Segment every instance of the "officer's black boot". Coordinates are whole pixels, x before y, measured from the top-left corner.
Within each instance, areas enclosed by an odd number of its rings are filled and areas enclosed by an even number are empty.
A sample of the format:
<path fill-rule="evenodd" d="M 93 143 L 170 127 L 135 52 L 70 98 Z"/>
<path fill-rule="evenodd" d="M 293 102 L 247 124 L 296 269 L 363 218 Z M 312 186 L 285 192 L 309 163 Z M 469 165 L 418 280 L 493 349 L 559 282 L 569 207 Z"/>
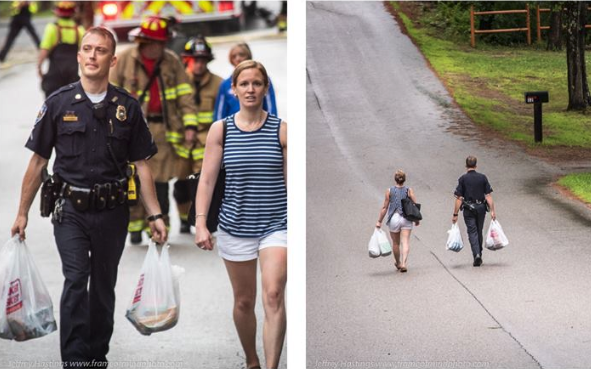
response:
<path fill-rule="evenodd" d="M 180 233 L 185 234 L 191 233 L 190 232 L 191 224 L 186 220 L 182 220 L 181 218 L 180 229 Z"/>
<path fill-rule="evenodd" d="M 132 245 L 139 245 L 142 241 L 142 232 L 140 231 L 133 231 L 135 232 L 130 232 L 130 241 Z"/>

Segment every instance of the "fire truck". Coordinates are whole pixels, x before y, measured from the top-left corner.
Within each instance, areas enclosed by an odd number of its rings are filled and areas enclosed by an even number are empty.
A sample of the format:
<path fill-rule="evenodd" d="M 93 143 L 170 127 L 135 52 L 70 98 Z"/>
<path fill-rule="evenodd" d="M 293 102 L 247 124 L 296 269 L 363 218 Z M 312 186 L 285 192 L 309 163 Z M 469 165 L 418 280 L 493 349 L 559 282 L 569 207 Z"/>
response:
<path fill-rule="evenodd" d="M 180 22 L 182 29 L 200 23 L 202 28 L 210 25 L 206 23 L 225 23 L 230 31 L 239 31 L 244 21 L 241 1 L 101 1 L 95 14 L 95 25 L 101 25 L 114 30 L 118 35 L 140 25 L 141 20 L 149 16 L 175 17 Z M 210 32 L 202 31 L 205 35 Z"/>

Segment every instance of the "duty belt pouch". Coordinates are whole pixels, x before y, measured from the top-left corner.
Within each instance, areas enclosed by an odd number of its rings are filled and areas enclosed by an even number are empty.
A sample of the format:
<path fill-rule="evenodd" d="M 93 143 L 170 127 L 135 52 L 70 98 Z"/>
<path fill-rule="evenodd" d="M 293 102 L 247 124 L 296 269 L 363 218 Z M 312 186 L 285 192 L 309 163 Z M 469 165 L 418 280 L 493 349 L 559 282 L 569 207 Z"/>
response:
<path fill-rule="evenodd" d="M 117 204 L 117 189 L 116 185 L 108 183 L 104 185 L 106 193 L 107 199 L 106 207 L 110 210 L 115 208 Z"/>
<path fill-rule="evenodd" d="M 107 203 L 107 199 L 106 188 L 98 184 L 94 186 L 95 202 L 95 209 L 99 211 L 104 210 L 106 207 Z"/>
<path fill-rule="evenodd" d="M 42 217 L 49 217 L 52 212 L 53 212 L 59 189 L 59 185 L 55 182 L 51 176 L 44 181 L 42 186 L 41 193 L 40 209 Z"/>
<path fill-rule="evenodd" d="M 70 185 L 69 192 L 69 197 L 71 201 L 73 206 L 77 211 L 84 212 L 88 210 L 90 205 L 91 189 L 78 188 Z"/>
<path fill-rule="evenodd" d="M 117 182 L 115 183 L 115 187 L 113 190 L 117 191 L 116 192 L 117 203 L 121 205 L 124 204 L 127 198 L 127 184 L 124 182 Z"/>

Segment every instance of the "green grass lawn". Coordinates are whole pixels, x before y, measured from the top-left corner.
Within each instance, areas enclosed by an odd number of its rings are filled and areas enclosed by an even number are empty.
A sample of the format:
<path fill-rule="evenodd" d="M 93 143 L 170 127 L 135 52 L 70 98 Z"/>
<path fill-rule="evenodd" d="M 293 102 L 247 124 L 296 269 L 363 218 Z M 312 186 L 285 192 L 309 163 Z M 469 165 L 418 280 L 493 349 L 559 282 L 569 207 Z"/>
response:
<path fill-rule="evenodd" d="M 436 37 L 436 32 L 427 28 L 415 27 L 412 21 L 402 12 L 398 11 L 408 33 L 420 49 L 438 75 L 448 87 L 454 98 L 467 115 L 477 124 L 493 128 L 507 139 L 517 141 L 530 146 L 538 145 L 548 148 L 573 147 L 583 149 L 591 149 L 591 113 L 567 112 L 568 103 L 566 52 L 547 52 L 544 45 L 536 45 L 516 47 L 492 46 L 477 41 L 477 49 L 471 48 L 468 42 L 460 44 Z M 533 140 L 533 105 L 525 105 L 524 96 L 525 91 L 548 91 L 550 102 L 543 105 L 543 143 L 535 144 Z M 574 195 L 587 203 L 591 203 L 591 173 L 567 175 L 557 182 L 571 191 Z M 591 71 L 591 57 L 588 53 L 586 60 L 587 70 Z M 391 2 L 395 9 L 401 9 L 396 2 Z"/>
<path fill-rule="evenodd" d="M 574 174 L 568 175 L 560 179 L 557 183 L 569 189 L 573 194 L 587 203 L 591 205 L 591 173 L 582 173 L 580 174 Z"/>
<path fill-rule="evenodd" d="M 591 148 L 591 114 L 583 114 L 579 112 L 567 112 L 568 101 L 566 52 L 547 52 L 543 45 L 537 45 L 516 47 L 492 46 L 477 41 L 477 48 L 473 50 L 468 43 L 460 44 L 438 38 L 427 28 L 417 28 L 405 14 L 399 12 L 408 32 L 437 73 L 450 90 L 454 98 L 465 112 L 476 124 L 491 127 L 509 139 L 533 145 L 533 105 L 526 105 L 524 99 L 524 91 L 549 91 L 550 102 L 543 105 L 543 114 L 544 146 L 559 146 Z M 591 59 L 587 56 L 587 69 L 591 70 Z"/>

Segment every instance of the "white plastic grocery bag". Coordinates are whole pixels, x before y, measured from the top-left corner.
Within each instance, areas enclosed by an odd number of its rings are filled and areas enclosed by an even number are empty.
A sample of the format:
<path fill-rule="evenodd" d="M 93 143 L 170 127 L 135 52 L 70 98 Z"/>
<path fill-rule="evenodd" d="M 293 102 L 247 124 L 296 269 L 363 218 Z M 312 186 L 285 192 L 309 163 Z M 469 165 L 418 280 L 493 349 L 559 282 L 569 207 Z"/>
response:
<path fill-rule="evenodd" d="M 369 241 L 368 246 L 369 256 L 372 258 L 376 258 L 380 256 L 381 255 L 380 246 L 378 238 L 378 230 L 376 227 L 372 236 Z"/>
<path fill-rule="evenodd" d="M 171 266 L 169 256 L 168 245 L 163 245 L 160 257 L 158 253 L 155 242 L 150 241 L 147 254 L 142 267 L 139 280 L 126 314 L 127 318 L 141 334 L 146 335 L 157 332 L 167 330 L 175 326 L 179 319 L 180 309 L 179 276 L 185 271 L 182 267 Z"/>
<path fill-rule="evenodd" d="M 381 229 L 376 229 L 378 233 L 377 237 L 380 250 L 381 256 L 387 256 L 391 254 L 392 252 L 392 248 L 389 240 L 385 232 Z"/>
<path fill-rule="evenodd" d="M 496 220 L 492 220 L 490 224 L 486 239 L 486 248 L 494 251 L 503 248 L 509 244 L 509 242 L 501 227 L 500 223 Z"/>
<path fill-rule="evenodd" d="M 457 223 L 453 223 L 451 229 L 447 231 L 448 235 L 446 245 L 446 249 L 451 251 L 458 252 L 463 249 L 463 243 L 461 234 L 460 229 Z"/>
<path fill-rule="evenodd" d="M 54 318 L 52 301 L 25 242 L 20 240 L 20 236 L 16 235 L 5 244 L 0 253 L 0 338 L 11 339 L 18 341 L 23 341 L 44 336 L 56 330 L 57 326 Z"/>

